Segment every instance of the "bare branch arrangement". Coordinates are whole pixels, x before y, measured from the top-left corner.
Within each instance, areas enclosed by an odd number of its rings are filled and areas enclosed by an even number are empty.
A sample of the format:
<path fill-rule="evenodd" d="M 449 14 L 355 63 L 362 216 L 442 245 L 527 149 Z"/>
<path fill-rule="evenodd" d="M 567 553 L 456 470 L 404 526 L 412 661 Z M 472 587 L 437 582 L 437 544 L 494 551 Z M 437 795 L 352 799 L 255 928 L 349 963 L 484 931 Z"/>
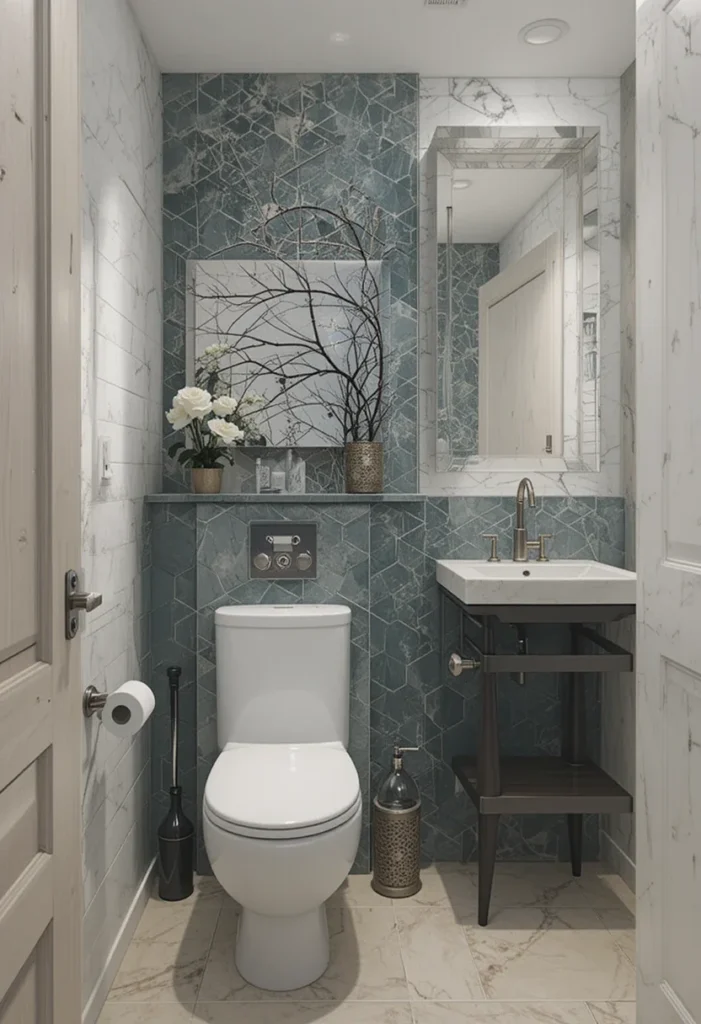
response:
<path fill-rule="evenodd" d="M 377 441 L 386 415 L 386 356 L 383 333 L 381 262 L 392 250 L 382 243 L 379 209 L 360 221 L 343 205 L 337 209 L 306 203 L 284 208 L 276 202 L 273 187 L 271 203 L 266 204 L 254 244 L 264 262 L 253 272 L 239 262 L 240 277 L 224 286 L 216 280 L 195 298 L 212 313 L 198 327 L 198 334 L 211 334 L 216 340 L 218 359 L 199 364 L 197 383 L 214 395 L 226 391 L 244 397 L 249 388 L 264 394 L 266 402 L 257 413 L 278 418 L 288 443 L 301 443 L 312 431 L 334 443 Z M 331 255 L 332 272 L 321 276 L 310 261 L 302 261 L 298 255 L 312 245 Z M 296 258 L 290 258 L 289 249 L 295 248 Z"/>

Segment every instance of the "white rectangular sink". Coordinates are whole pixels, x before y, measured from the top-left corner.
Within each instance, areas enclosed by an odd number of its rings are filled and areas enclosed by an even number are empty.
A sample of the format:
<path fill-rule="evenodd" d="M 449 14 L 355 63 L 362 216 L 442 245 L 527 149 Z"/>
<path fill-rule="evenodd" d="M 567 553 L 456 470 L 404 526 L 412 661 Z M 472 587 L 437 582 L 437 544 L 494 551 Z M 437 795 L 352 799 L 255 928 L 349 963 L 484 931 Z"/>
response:
<path fill-rule="evenodd" d="M 466 560 L 440 560 L 436 562 L 438 583 L 466 605 L 634 605 L 636 600 L 636 573 L 592 561 L 568 560 L 544 562 L 494 562 Z"/>

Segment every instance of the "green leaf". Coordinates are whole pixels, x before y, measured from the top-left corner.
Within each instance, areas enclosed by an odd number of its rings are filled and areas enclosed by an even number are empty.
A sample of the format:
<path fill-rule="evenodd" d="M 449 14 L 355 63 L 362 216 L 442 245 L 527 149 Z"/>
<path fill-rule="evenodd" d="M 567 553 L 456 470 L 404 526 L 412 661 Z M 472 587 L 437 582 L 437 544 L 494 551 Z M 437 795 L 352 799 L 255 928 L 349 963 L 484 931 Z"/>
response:
<path fill-rule="evenodd" d="M 168 449 L 168 453 L 169 457 L 174 458 L 177 454 L 180 449 L 185 447 L 185 442 L 181 440 L 176 442 Z"/>
<path fill-rule="evenodd" d="M 177 460 L 180 464 L 185 465 L 189 462 L 194 461 L 195 455 L 193 449 L 186 448 L 185 450 L 181 452 Z"/>

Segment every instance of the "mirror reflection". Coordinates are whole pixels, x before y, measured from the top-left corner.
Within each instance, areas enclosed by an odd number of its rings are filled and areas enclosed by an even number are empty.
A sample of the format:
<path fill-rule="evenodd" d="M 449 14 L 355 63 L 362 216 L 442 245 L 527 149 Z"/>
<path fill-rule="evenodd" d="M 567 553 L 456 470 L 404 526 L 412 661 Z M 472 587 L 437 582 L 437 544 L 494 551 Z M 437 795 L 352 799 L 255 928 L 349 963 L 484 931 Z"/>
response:
<path fill-rule="evenodd" d="M 599 450 L 599 386 L 598 333 L 600 300 L 598 164 L 599 144 L 598 131 L 580 128 L 524 129 L 445 129 L 439 129 L 433 141 L 436 151 L 435 197 L 438 227 L 436 280 L 437 378 L 437 453 L 439 470 L 459 469 L 490 459 L 528 458 L 549 461 L 553 469 L 597 470 Z"/>

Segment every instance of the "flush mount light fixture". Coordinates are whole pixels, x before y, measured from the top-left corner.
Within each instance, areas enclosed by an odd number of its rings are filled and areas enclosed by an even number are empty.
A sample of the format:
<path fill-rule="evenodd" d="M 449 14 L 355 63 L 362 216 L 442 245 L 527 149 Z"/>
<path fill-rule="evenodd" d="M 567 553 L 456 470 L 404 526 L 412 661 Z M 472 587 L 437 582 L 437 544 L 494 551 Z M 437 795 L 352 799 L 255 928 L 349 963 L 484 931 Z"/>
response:
<path fill-rule="evenodd" d="M 336 31 L 331 33 L 330 38 L 331 42 L 340 45 L 347 43 L 350 39 L 350 34 L 346 32 L 340 31 Z"/>
<path fill-rule="evenodd" d="M 453 182 L 453 190 L 462 190 L 467 189 L 472 186 L 473 182 L 467 179 L 461 179 Z"/>
<path fill-rule="evenodd" d="M 523 42 L 536 46 L 545 45 L 557 42 L 566 35 L 570 28 L 568 22 L 558 19 L 543 19 L 527 24 L 519 33 L 519 39 Z"/>

